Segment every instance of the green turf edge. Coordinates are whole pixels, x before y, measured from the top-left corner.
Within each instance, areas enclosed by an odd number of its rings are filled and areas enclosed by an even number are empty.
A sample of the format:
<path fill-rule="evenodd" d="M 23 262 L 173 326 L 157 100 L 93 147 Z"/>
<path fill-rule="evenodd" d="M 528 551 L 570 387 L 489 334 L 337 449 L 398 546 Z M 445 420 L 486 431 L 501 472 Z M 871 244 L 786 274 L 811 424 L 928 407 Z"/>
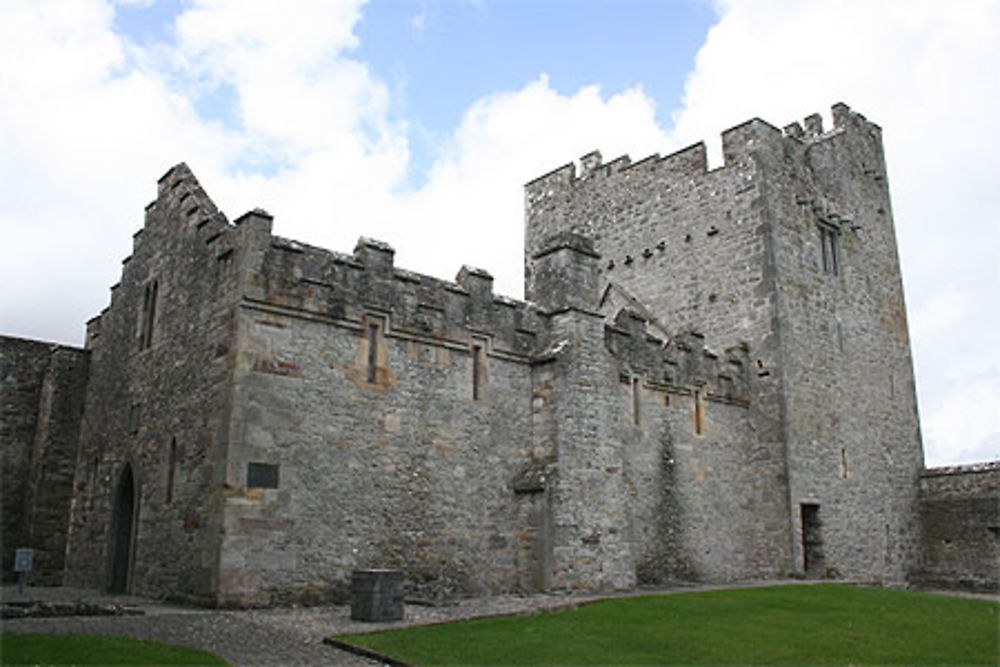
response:
<path fill-rule="evenodd" d="M 354 654 L 360 656 L 383 662 L 394 667 L 415 667 L 415 663 L 411 663 L 386 653 L 382 653 L 363 645 L 345 641 L 342 637 L 360 637 L 377 634 L 391 630 L 406 630 L 414 628 L 426 628 L 473 621 L 509 618 L 521 618 L 570 610 L 602 601 L 602 600 L 568 601 L 564 604 L 544 609 L 523 611 L 500 612 L 494 614 L 476 615 L 455 620 L 435 621 L 413 626 L 407 626 L 385 630 L 371 630 L 358 633 L 352 633 L 323 638 L 323 643 Z"/>
<path fill-rule="evenodd" d="M 964 599 L 932 593 L 836 583 L 822 583 L 803 586 L 772 586 L 642 595 L 605 599 L 584 606 L 624 604 L 624 613 L 634 616 L 644 603 L 649 611 L 662 613 L 665 600 L 681 600 L 702 607 L 694 620 L 687 616 L 668 617 L 666 622 L 680 634 L 704 635 L 706 649 L 701 654 L 676 656 L 687 662 L 754 661 L 764 663 L 803 662 L 935 662 L 997 664 L 1000 638 L 993 640 L 988 627 L 997 627 L 1000 604 L 989 600 Z M 578 649 L 589 639 L 587 623 L 594 634 L 593 612 L 585 613 L 581 627 L 561 627 L 551 616 L 576 612 L 583 608 L 580 603 L 557 610 L 434 624 L 339 636 L 340 641 L 350 640 L 368 645 L 369 650 L 386 650 L 420 663 L 451 662 L 510 662 L 530 660 L 535 663 L 593 662 L 594 656 Z M 543 646 L 528 659 L 505 651 L 498 660 L 496 650 L 476 656 L 456 651 L 454 644 L 469 627 L 479 633 L 465 640 L 480 645 L 500 637 L 504 647 L 534 641 L 552 628 L 578 638 L 569 638 L 559 652 L 545 654 Z M 733 615 L 734 626 L 750 626 L 758 644 L 769 645 L 767 653 L 756 658 L 737 652 L 747 647 L 738 638 L 726 653 L 730 632 L 712 635 L 712 625 Z M 886 631 L 897 632 L 900 625 L 916 639 L 937 635 L 938 645 L 931 645 L 933 657 L 912 653 L 911 640 L 868 632 L 873 619 L 887 618 Z M 978 648 L 970 653 L 966 633 L 971 627 L 946 622 L 952 611 L 964 608 L 975 621 L 979 638 Z M 797 619 L 818 604 L 823 613 L 805 619 L 802 631 L 820 630 L 804 642 L 795 635 Z M 497 625 L 538 616 L 550 618 L 536 625 L 506 630 Z M 663 662 L 664 653 L 638 651 L 628 655 L 636 662 Z M 634 652 L 649 627 L 639 627 L 632 643 L 630 634 L 617 639 Z M 772 620 L 792 626 L 792 633 L 765 624 L 754 625 L 761 610 Z M 374 638 L 407 635 L 419 637 L 408 645 Z M 441 632 L 442 625 L 456 628 L 445 641 Z M 605 653 L 604 661 L 621 661 L 621 654 Z M 824 616 L 839 609 L 840 616 Z M 679 625 L 691 621 L 692 627 Z"/>
<path fill-rule="evenodd" d="M 7 665 L 230 665 L 225 659 L 208 651 L 192 647 L 153 640 L 139 639 L 124 636 L 15 632 L 5 631 L 0 636 L 0 664 Z"/>

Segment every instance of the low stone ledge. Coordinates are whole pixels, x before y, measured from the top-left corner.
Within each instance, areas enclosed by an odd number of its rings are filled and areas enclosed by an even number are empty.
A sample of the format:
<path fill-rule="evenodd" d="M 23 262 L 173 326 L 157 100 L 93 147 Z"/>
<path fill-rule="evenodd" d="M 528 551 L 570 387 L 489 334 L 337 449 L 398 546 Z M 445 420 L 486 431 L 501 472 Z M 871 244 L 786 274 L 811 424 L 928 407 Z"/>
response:
<path fill-rule="evenodd" d="M 332 646 L 336 648 L 365 658 L 377 661 L 383 665 L 387 665 L 391 667 L 413 667 L 413 664 L 396 659 L 391 656 L 373 651 L 365 647 L 360 646 L 332 637 L 327 637 L 322 640 L 324 644 Z"/>
<path fill-rule="evenodd" d="M 135 606 L 110 603 L 95 603 L 80 601 L 59 601 L 51 602 L 35 600 L 25 600 L 23 601 L 5 601 L 0 607 L 0 618 L 5 619 L 59 617 L 88 616 L 110 616 L 145 615 L 144 611 Z"/>

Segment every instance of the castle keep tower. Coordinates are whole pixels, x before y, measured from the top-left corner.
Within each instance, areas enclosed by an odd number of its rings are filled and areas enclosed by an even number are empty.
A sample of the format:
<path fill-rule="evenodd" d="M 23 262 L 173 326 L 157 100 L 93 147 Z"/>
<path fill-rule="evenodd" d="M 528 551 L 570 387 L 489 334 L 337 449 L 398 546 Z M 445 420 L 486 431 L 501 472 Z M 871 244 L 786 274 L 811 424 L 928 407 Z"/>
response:
<path fill-rule="evenodd" d="M 526 298 L 544 299 L 537 248 L 550 235 L 568 231 L 592 238 L 600 256 L 602 294 L 596 305 L 610 322 L 626 307 L 643 320 L 647 331 L 669 339 L 663 349 L 684 348 L 684 332 L 699 333 L 710 350 L 747 345 L 751 391 L 748 438 L 721 445 L 734 431 L 716 421 L 714 406 L 696 391 L 695 424 L 682 430 L 689 443 L 676 444 L 682 433 L 674 431 L 673 497 L 680 514 L 678 529 L 689 541 L 687 563 L 698 577 L 736 575 L 727 541 L 743 541 L 743 576 L 783 573 L 899 581 L 913 564 L 915 543 L 916 481 L 923 466 L 912 367 L 880 129 L 841 103 L 833 107 L 833 129 L 825 132 L 818 114 L 780 130 L 756 118 L 723 133 L 724 165 L 708 171 L 703 143 L 662 158 L 655 155 L 634 164 L 625 156 L 604 165 L 598 152 L 583 157 L 579 171 L 568 164 L 526 185 Z"/>

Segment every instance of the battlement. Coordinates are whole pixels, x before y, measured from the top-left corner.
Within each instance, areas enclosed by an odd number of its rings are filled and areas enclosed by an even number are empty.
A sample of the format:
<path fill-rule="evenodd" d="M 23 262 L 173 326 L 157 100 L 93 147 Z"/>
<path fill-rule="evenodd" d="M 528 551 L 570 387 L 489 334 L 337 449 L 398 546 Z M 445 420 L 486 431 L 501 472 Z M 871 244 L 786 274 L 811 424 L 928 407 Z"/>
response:
<path fill-rule="evenodd" d="M 815 113 L 806 116 L 801 122 L 795 121 L 785 126 L 783 132 L 785 136 L 802 141 L 814 141 L 823 139 L 835 134 L 857 128 L 880 133 L 881 129 L 878 125 L 869 121 L 861 114 L 852 110 L 848 105 L 839 102 L 830 107 L 833 121 L 833 128 L 828 131 L 824 130 L 822 115 Z"/>
<path fill-rule="evenodd" d="M 699 142 L 662 157 L 655 153 L 635 162 L 627 155 L 622 155 L 607 163 L 603 162 L 601 152 L 594 150 L 580 158 L 578 166 L 571 162 L 563 165 L 526 183 L 525 187 L 529 200 L 543 195 L 554 187 L 583 187 L 589 182 L 616 177 L 628 179 L 636 173 L 651 174 L 661 178 L 680 180 L 701 177 L 709 173 L 705 142 Z M 811 142 L 824 140 L 848 131 L 860 131 L 880 133 L 880 128 L 842 102 L 831 106 L 833 128 L 825 132 L 821 115 L 817 113 L 809 114 L 801 123 L 797 121 L 789 124 L 782 130 L 759 118 L 754 118 L 721 132 L 724 162 L 718 169 L 725 169 L 743 166 L 748 154 L 764 145 L 779 147 L 783 141 Z"/>
<path fill-rule="evenodd" d="M 595 150 L 580 158 L 579 170 L 572 161 L 526 183 L 525 188 L 529 194 L 540 192 L 551 186 L 560 186 L 575 185 L 592 180 L 612 177 L 618 174 L 628 174 L 641 171 L 683 175 L 703 175 L 708 171 L 707 166 L 706 148 L 703 141 L 662 157 L 657 152 L 634 163 L 628 155 L 620 156 L 607 163 L 603 163 L 603 158 L 600 152 Z"/>
<path fill-rule="evenodd" d="M 279 309 L 285 314 L 350 325 L 373 313 L 387 319 L 387 332 L 441 345 L 467 347 L 471 336 L 490 339 L 491 354 L 526 358 L 535 351 L 536 338 L 543 327 L 534 304 L 493 294 L 493 277 L 485 270 L 462 265 L 453 282 L 399 268 L 394 265 L 394 249 L 386 242 L 361 237 L 350 256 L 272 235 L 257 274 L 262 278 L 249 287 L 246 296 L 261 308 Z"/>
<path fill-rule="evenodd" d="M 630 309 L 621 309 L 612 323 L 605 326 L 605 343 L 609 351 L 618 359 L 623 376 L 643 375 L 646 386 L 669 393 L 690 394 L 700 391 L 709 399 L 746 406 L 750 401 L 748 348 L 744 345 L 731 346 L 721 355 L 706 347 L 704 336 L 690 331 L 677 334 L 669 340 L 664 340 L 650 333 L 650 323 L 640 314 Z"/>

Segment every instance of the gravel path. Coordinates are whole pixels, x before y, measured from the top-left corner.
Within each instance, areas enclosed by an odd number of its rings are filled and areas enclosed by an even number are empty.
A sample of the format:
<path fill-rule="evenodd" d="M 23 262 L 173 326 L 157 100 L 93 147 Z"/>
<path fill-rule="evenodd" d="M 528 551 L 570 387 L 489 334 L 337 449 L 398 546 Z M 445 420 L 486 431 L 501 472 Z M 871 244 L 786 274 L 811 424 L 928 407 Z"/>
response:
<path fill-rule="evenodd" d="M 406 605 L 404 621 L 377 624 L 351 621 L 349 606 L 333 606 L 246 610 L 210 610 L 164 604 L 133 596 L 111 596 L 88 590 L 65 588 L 31 588 L 19 597 L 15 586 L 3 588 L 2 600 L 76 601 L 97 604 L 114 604 L 141 609 L 144 615 L 95 616 L 7 619 L 0 622 L 0 630 L 43 633 L 115 635 L 157 640 L 204 649 L 221 656 L 235 665 L 329 665 L 370 666 L 378 663 L 322 643 L 323 638 L 340 634 L 487 616 L 523 613 L 584 603 L 600 596 L 544 594 L 525 596 L 503 596 L 466 600 L 451 605 L 434 607 Z"/>
<path fill-rule="evenodd" d="M 221 656 L 234 665 L 367 665 L 378 664 L 320 643 L 321 637 L 299 638 L 255 622 L 240 613 L 226 612 L 188 613 L 117 617 L 83 617 L 15 620 L 2 623 L 4 631 L 18 631 L 113 635 L 157 640 L 204 649 Z"/>

